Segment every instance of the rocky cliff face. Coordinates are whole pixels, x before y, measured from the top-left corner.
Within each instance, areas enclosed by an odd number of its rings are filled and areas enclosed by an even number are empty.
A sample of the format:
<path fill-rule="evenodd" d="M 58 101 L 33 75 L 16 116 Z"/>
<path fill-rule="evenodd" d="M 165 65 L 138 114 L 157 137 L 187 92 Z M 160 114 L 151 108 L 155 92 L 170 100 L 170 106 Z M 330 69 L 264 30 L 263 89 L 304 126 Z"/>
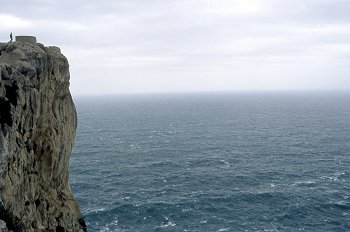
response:
<path fill-rule="evenodd" d="M 45 47 L 41 44 L 25 42 L 0 43 L 0 174 L 0 231 L 54 231 L 58 232 L 69 231 L 86 231 L 85 223 L 80 214 L 79 208 L 72 194 L 68 181 L 68 166 L 77 124 L 76 110 L 69 91 L 69 65 L 67 59 L 60 53 L 60 49 L 56 47 Z"/>

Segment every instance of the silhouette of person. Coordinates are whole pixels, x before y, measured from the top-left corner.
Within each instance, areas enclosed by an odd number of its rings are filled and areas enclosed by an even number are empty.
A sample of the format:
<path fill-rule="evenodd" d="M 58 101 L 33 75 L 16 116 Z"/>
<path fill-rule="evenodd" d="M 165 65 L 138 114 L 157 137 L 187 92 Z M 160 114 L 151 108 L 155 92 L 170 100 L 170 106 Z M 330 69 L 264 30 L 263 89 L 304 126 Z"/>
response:
<path fill-rule="evenodd" d="M 10 42 L 14 41 L 13 40 L 13 36 L 11 31 L 10 36 Z"/>

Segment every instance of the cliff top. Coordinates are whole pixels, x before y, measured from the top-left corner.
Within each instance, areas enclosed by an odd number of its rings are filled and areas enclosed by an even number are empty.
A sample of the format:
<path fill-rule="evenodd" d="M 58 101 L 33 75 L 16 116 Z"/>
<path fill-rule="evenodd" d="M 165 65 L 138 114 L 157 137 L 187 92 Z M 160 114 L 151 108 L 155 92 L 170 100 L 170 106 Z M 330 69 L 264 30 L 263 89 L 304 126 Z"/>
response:
<path fill-rule="evenodd" d="M 13 64 L 17 61 L 22 60 L 26 61 L 31 60 L 34 58 L 40 58 L 40 54 L 44 54 L 48 49 L 55 53 L 61 53 L 61 48 L 54 46 L 50 46 L 46 47 L 42 44 L 37 42 L 36 37 L 32 36 L 16 36 L 16 41 L 4 43 L 0 43 L 0 63 Z M 27 56 L 30 53 L 35 53 L 39 57 Z"/>

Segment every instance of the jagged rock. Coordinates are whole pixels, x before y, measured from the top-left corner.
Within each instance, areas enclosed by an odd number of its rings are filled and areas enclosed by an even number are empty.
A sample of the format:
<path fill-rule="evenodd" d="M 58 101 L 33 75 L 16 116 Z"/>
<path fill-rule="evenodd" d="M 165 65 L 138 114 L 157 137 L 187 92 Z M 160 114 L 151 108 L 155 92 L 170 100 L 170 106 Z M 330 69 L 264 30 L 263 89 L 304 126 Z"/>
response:
<path fill-rule="evenodd" d="M 57 232 L 70 231 L 86 231 L 85 223 L 81 216 L 78 205 L 74 198 L 68 183 L 68 166 L 77 124 L 76 110 L 69 91 L 69 65 L 67 60 L 56 47 L 46 47 L 41 44 L 24 42 L 0 43 L 0 165 L 0 231 L 53 231 Z M 2 228 L 5 222 L 7 227 Z"/>
<path fill-rule="evenodd" d="M 6 225 L 6 222 L 2 220 L 0 220 L 0 232 L 8 232 L 8 229 Z"/>

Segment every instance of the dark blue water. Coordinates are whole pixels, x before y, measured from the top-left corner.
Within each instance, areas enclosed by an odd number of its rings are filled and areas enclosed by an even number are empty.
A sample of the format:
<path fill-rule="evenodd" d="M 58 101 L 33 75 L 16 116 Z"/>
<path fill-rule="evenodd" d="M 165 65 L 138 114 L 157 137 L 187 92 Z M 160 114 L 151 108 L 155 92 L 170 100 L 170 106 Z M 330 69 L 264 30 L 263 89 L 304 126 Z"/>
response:
<path fill-rule="evenodd" d="M 318 92 L 308 93 L 291 93 L 192 94 L 178 95 L 151 95 L 86 98 L 75 99 L 79 120 L 76 141 L 70 164 L 70 182 L 90 231 L 284 231 L 350 231 L 350 94 L 344 93 Z"/>

